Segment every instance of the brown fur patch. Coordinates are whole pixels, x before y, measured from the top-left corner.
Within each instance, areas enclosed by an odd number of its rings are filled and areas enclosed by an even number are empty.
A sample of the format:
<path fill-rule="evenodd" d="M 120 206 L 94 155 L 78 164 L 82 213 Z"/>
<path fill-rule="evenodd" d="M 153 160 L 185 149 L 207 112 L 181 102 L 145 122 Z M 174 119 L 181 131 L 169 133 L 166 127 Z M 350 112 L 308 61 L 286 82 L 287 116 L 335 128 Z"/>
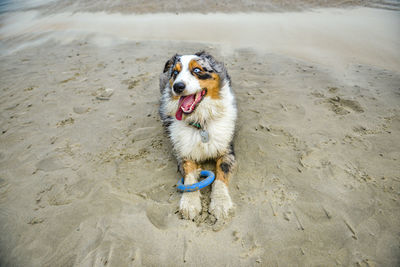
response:
<path fill-rule="evenodd" d="M 233 169 L 235 165 L 235 159 L 233 155 L 229 154 L 221 157 L 217 159 L 216 164 L 216 179 L 219 180 L 223 181 L 226 185 L 228 185 L 230 177 L 231 177 Z"/>
<path fill-rule="evenodd" d="M 183 164 L 183 171 L 184 169 L 185 176 L 190 173 L 192 173 L 198 171 L 198 164 L 197 166 L 196 162 L 189 160 L 185 160 Z"/>
<path fill-rule="evenodd" d="M 177 70 L 179 73 L 182 69 L 182 65 L 181 62 L 179 62 L 175 65 L 174 70 Z"/>
<path fill-rule="evenodd" d="M 179 61 L 174 67 L 172 71 L 172 72 L 176 71 L 180 72 L 182 69 L 182 65 Z M 170 87 L 172 88 L 174 80 L 175 80 L 176 76 L 172 75 L 169 81 Z M 179 100 L 179 97 L 178 98 Z"/>
<path fill-rule="evenodd" d="M 207 95 L 211 97 L 213 99 L 220 99 L 220 92 L 219 94 L 220 86 L 220 78 L 218 74 L 214 73 L 208 73 L 211 77 L 211 78 L 203 80 L 204 79 L 198 79 L 200 85 L 202 89 L 207 89 Z M 204 71 L 200 64 L 195 60 L 191 60 L 189 63 L 189 68 L 192 73 L 193 69 L 198 68 L 203 72 L 205 72 Z"/>
<path fill-rule="evenodd" d="M 211 97 L 213 99 L 220 99 L 220 79 L 219 75 L 215 73 L 211 73 L 212 78 L 210 79 L 204 80 L 200 80 L 199 78 L 199 82 L 202 89 L 207 89 L 207 95 Z"/>
<path fill-rule="evenodd" d="M 189 70 L 192 71 L 194 70 L 192 69 L 198 68 L 202 71 L 204 71 L 200 64 L 195 60 L 194 59 L 190 61 L 189 64 Z"/>

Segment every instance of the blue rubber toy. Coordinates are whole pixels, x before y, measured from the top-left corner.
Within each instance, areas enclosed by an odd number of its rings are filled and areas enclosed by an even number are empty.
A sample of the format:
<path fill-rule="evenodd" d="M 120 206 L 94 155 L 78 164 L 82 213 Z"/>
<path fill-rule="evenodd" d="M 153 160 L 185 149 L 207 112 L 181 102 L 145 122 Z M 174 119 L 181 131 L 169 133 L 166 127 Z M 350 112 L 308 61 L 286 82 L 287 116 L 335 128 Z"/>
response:
<path fill-rule="evenodd" d="M 178 190 L 185 192 L 191 192 L 199 190 L 211 184 L 215 179 L 215 175 L 212 171 L 203 170 L 200 174 L 201 177 L 207 177 L 201 181 L 200 182 L 189 185 L 184 185 L 184 178 L 181 178 L 178 182 L 177 186 Z"/>

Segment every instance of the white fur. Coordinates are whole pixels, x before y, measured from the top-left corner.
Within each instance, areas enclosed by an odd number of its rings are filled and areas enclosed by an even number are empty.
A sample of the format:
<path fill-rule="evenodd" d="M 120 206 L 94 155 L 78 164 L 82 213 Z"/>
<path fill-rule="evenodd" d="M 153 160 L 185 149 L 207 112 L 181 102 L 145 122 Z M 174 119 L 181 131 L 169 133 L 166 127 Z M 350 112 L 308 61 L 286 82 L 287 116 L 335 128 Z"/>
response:
<path fill-rule="evenodd" d="M 174 84 L 178 82 L 182 82 L 186 85 L 185 90 L 182 95 L 191 95 L 195 93 L 199 90 L 200 86 L 198 79 L 194 77 L 191 73 L 189 68 L 189 64 L 191 60 L 196 58 L 198 56 L 192 55 L 186 55 L 181 57 L 181 60 L 182 68 L 180 72 L 176 78 Z M 173 94 L 175 95 L 174 91 Z"/>
<path fill-rule="evenodd" d="M 211 200 L 211 202 L 209 208 L 210 213 L 214 215 L 215 216 L 217 220 L 223 219 L 229 217 L 230 214 L 233 210 L 233 205 L 228 189 L 226 185 L 223 181 L 219 180 L 215 180 L 212 187 Z"/>
<path fill-rule="evenodd" d="M 191 220 L 195 218 L 198 214 L 200 214 L 202 208 L 201 205 L 200 195 L 200 191 L 195 191 L 193 192 L 187 192 L 183 193 L 183 194 L 180 201 L 180 211 L 182 215 L 185 219 L 189 219 Z M 185 178 L 184 184 L 189 185 L 197 182 L 197 173 L 192 173 L 188 174 Z"/>

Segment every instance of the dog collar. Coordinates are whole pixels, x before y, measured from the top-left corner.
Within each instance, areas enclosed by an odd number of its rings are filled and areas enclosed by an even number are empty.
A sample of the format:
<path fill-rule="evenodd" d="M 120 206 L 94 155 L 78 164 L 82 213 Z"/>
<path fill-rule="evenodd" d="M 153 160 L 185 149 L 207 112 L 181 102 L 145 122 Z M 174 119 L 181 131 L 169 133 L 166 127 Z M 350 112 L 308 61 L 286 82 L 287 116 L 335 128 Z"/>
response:
<path fill-rule="evenodd" d="M 203 128 L 200 123 L 193 122 L 189 122 L 188 124 L 194 127 L 199 130 L 201 131 L 199 131 L 201 139 L 201 140 L 203 143 L 207 143 L 209 140 L 209 135 L 208 131 Z"/>
<path fill-rule="evenodd" d="M 200 123 L 192 122 L 190 122 L 189 125 L 193 126 L 198 129 L 202 129 L 202 125 L 201 127 Z"/>

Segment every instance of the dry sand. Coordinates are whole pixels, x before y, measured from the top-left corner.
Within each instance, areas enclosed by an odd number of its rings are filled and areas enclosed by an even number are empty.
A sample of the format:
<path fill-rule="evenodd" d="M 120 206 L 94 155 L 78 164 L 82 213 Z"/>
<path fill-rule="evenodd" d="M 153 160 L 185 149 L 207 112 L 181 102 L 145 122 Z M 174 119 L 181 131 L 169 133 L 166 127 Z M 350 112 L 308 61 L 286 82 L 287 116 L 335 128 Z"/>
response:
<path fill-rule="evenodd" d="M 192 14 L 171 15 L 165 14 L 123 16 L 118 14 L 62 12 L 48 16 L 32 11 L 2 14 L 0 72 L 0 266 L 336 266 L 398 266 L 400 262 L 400 198 L 400 12 L 379 9 L 357 8 L 353 9 L 326 9 L 295 13 L 219 14 L 208 15 Z M 235 216 L 229 222 L 219 223 L 207 213 L 210 189 L 203 189 L 203 214 L 194 222 L 180 219 L 177 211 L 180 195 L 174 187 L 179 177 L 169 143 L 162 130 L 158 115 L 158 76 L 166 60 L 174 53 L 192 53 L 203 48 L 225 62 L 231 76 L 239 110 L 235 143 L 238 167 L 229 187 L 236 206 Z M 205 23 L 201 31 L 186 26 Z"/>

